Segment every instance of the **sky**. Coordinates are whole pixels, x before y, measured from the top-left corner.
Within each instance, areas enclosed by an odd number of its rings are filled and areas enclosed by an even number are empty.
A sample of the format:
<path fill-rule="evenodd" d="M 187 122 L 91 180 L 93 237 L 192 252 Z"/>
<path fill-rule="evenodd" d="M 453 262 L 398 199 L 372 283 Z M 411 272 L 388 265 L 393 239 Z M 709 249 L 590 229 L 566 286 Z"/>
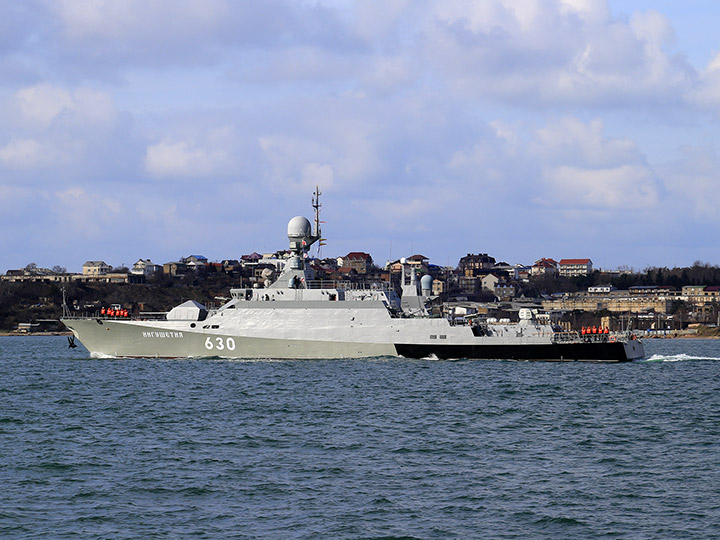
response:
<path fill-rule="evenodd" d="M 0 0 L 0 273 L 35 263 L 41 267 L 61 266 L 78 273 L 86 260 L 102 260 L 114 266 L 131 265 L 141 257 L 160 264 L 196 253 L 216 261 L 287 248 L 286 223 L 296 214 L 312 218 L 311 197 L 316 184 L 322 192 L 323 256 L 342 256 L 353 250 L 369 252 L 377 263 L 414 254 L 426 255 L 435 264 L 455 266 L 466 253 L 487 253 L 509 264 L 530 264 L 542 257 L 591 259 L 597 269 L 691 266 L 696 260 L 720 265 L 720 13 L 717 1 L 621 0 L 265 0 L 261 2 L 229 0 Z"/>

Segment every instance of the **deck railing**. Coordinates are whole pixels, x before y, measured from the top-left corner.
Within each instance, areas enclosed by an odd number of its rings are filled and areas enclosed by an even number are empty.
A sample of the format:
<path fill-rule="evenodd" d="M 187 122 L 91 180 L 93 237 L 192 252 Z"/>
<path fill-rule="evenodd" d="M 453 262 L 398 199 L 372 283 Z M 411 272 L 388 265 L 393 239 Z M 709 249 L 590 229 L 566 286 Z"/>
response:
<path fill-rule="evenodd" d="M 391 283 L 382 281 L 362 282 L 343 281 L 335 280 L 309 280 L 305 283 L 308 289 L 331 289 L 354 290 L 371 290 L 388 291 L 393 289 Z"/>
<path fill-rule="evenodd" d="M 106 314 L 103 314 L 98 310 L 91 312 L 80 312 L 69 315 L 64 315 L 62 319 L 84 319 L 115 320 L 165 320 L 166 318 L 167 312 L 141 312 L 134 314 L 130 314 L 126 317 L 118 316 L 110 316 Z"/>

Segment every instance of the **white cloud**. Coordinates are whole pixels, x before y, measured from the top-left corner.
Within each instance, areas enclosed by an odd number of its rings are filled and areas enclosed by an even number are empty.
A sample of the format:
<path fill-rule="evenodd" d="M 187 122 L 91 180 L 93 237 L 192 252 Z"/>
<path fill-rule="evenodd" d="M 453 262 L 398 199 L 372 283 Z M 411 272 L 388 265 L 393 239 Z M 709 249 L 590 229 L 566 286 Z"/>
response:
<path fill-rule="evenodd" d="M 511 191 L 524 189 L 527 184 L 528 179 L 520 178 L 513 179 L 515 168 L 509 159 L 505 148 L 495 140 L 489 138 L 478 141 L 470 148 L 453 152 L 447 164 L 447 169 L 453 176 L 454 180 L 452 190 L 461 193 L 465 190 L 474 190 L 479 189 L 485 196 L 494 198 Z"/>
<path fill-rule="evenodd" d="M 414 197 L 403 199 L 389 199 L 385 198 L 377 199 L 366 199 L 358 202 L 357 206 L 361 207 L 365 213 L 373 217 L 374 220 L 380 220 L 390 227 L 397 228 L 406 227 L 410 225 L 415 229 L 418 223 L 424 222 L 426 217 L 432 210 L 434 206 L 432 198 Z M 427 223 L 424 228 L 427 229 Z"/>
<path fill-rule="evenodd" d="M 66 160 L 66 156 L 59 152 L 51 146 L 34 139 L 19 139 L 11 141 L 6 145 L 0 149 L 0 163 L 9 168 L 14 169 L 31 169 L 41 167 L 46 167 Z"/>
<path fill-rule="evenodd" d="M 615 209 L 636 209 L 656 206 L 658 199 L 655 178 L 647 168 L 635 165 L 623 165 L 618 167 L 597 169 L 584 169 L 568 166 L 550 167 L 544 173 L 544 180 L 548 192 L 538 201 L 545 205 L 558 207 L 581 207 Z"/>
<path fill-rule="evenodd" d="M 303 188 L 303 191 L 308 192 L 315 186 L 322 185 L 324 189 L 332 189 L 334 182 L 334 175 L 332 167 L 327 164 L 322 165 L 315 163 L 309 163 L 302 170 L 300 186 Z"/>
<path fill-rule="evenodd" d="M 715 150 L 707 147 L 693 146 L 683 148 L 680 158 L 663 166 L 661 172 L 672 203 L 672 211 L 688 216 L 688 219 L 694 218 L 715 223 L 720 219 L 720 159 Z"/>
<path fill-rule="evenodd" d="M 75 167 L 79 168 L 69 174 L 77 178 L 91 172 L 103 157 L 123 151 L 122 145 L 110 144 L 111 139 L 118 136 L 118 115 L 111 95 L 106 92 L 83 86 L 71 89 L 47 83 L 19 88 L 3 100 L 0 114 L 4 122 L 0 134 L 0 164 L 12 169 L 32 171 L 39 168 L 56 167 L 55 182 Z M 41 183 L 46 180 L 38 177 L 33 183 Z M 107 160 L 100 166 L 107 167 Z"/>
<path fill-rule="evenodd" d="M 253 52 L 260 49 L 279 50 L 296 47 L 337 45 L 342 48 L 356 47 L 355 38 L 347 32 L 339 9 L 314 3 L 303 3 L 286 0 L 269 0 L 249 3 L 226 0 L 157 0 L 150 2 L 139 0 L 112 1 L 96 0 L 59 0 L 46 3 L 46 8 L 56 21 L 58 54 L 88 67 L 95 77 L 113 76 L 119 66 L 161 67 L 224 65 L 238 52 Z"/>
<path fill-rule="evenodd" d="M 64 88 L 44 83 L 18 90 L 15 95 L 16 103 L 24 118 L 41 128 L 47 127 L 54 120 L 64 114 L 72 115 L 75 123 L 88 124 L 107 124 L 113 121 L 116 113 L 112 98 L 106 93 L 91 88 L 80 87 L 71 92 Z"/>
<path fill-rule="evenodd" d="M 125 0 L 121 2 L 100 0 L 54 0 L 48 4 L 61 21 L 63 30 L 70 39 L 100 38 L 104 40 L 125 39 L 145 35 L 149 38 L 153 29 L 157 33 L 167 32 L 168 27 L 191 35 L 210 30 L 227 18 L 232 9 L 226 0 L 205 0 L 201 3 L 184 0 L 175 0 L 171 2 L 147 2 L 140 0 Z"/>
<path fill-rule="evenodd" d="M 334 154 L 332 146 L 305 139 L 283 136 L 273 135 L 259 137 L 258 144 L 268 168 L 265 179 L 268 185 L 276 192 L 306 192 L 317 184 L 325 186 L 320 179 L 334 183 L 334 175 L 333 168 L 330 162 Z"/>
<path fill-rule="evenodd" d="M 64 110 L 72 108 L 73 102 L 71 95 L 67 90 L 46 84 L 42 84 L 22 89 L 16 93 L 16 97 L 20 110 L 25 117 L 42 125 L 47 125 Z"/>
<path fill-rule="evenodd" d="M 375 57 L 368 67 L 368 72 L 360 78 L 360 82 L 363 88 L 372 90 L 374 94 L 393 91 L 399 88 L 411 86 L 421 75 L 406 57 L 398 56 Z"/>
<path fill-rule="evenodd" d="M 502 0 L 475 3 L 456 0 L 431 5 L 435 18 L 426 22 L 422 38 L 423 53 L 447 82 L 451 90 L 461 96 L 482 96 L 518 104 L 519 100 L 531 107 L 546 103 L 562 105 L 577 103 L 597 106 L 608 102 L 637 103 L 643 99 L 661 100 L 676 99 L 692 85 L 692 70 L 681 57 L 670 57 L 663 47 L 672 40 L 672 29 L 666 19 L 656 12 L 635 15 L 632 23 L 610 18 L 605 1 L 574 2 L 525 0 L 521 2 Z"/>
<path fill-rule="evenodd" d="M 195 140 L 164 141 L 147 146 L 144 160 L 145 170 L 152 176 L 158 178 L 191 178 L 217 176 L 225 176 L 237 170 L 238 166 L 233 155 L 232 149 L 236 142 L 233 128 L 226 126 L 213 129 L 204 134 L 200 134 L 204 140 L 199 142 Z"/>
<path fill-rule="evenodd" d="M 304 135 L 265 135 L 258 137 L 258 144 L 266 170 L 263 177 L 274 190 L 279 191 L 283 189 L 304 190 L 310 185 L 314 186 L 317 182 L 310 179 L 307 173 L 309 164 L 314 172 L 326 171 L 319 175 L 331 182 L 331 186 L 350 190 L 357 186 L 370 185 L 390 167 L 381 142 L 382 137 L 376 132 L 383 123 L 375 117 L 377 111 L 370 112 L 370 117 L 359 118 L 360 114 L 340 109 L 336 116 L 337 104 L 330 106 L 319 102 L 318 108 L 309 109 L 301 113 L 314 128 Z"/>
<path fill-rule="evenodd" d="M 560 5 L 560 10 L 564 13 L 573 13 L 592 23 L 601 23 L 609 18 L 610 14 L 606 0 L 599 1 L 597 0 L 561 0 Z"/>
<path fill-rule="evenodd" d="M 227 158 L 223 153 L 215 150 L 197 147 L 185 141 L 171 143 L 163 142 L 147 147 L 145 166 L 150 175 L 157 177 L 189 177 L 204 176 L 212 174 L 218 160 L 223 161 Z"/>
<path fill-rule="evenodd" d="M 516 130 L 523 127 L 512 127 L 496 121 L 489 124 L 494 130 L 468 148 L 454 152 L 448 162 L 447 169 L 453 178 L 452 189 L 459 193 L 478 190 L 486 200 L 507 203 L 520 199 L 559 209 L 568 208 L 622 209 L 655 207 L 660 201 L 657 177 L 636 144 L 629 139 L 609 138 L 605 135 L 603 123 L 597 120 L 587 123 L 568 117 L 550 123 L 534 132 L 532 140 L 526 144 L 521 144 Z"/>
<path fill-rule="evenodd" d="M 626 139 L 607 139 L 604 134 L 604 126 L 602 120 L 595 119 L 587 125 L 576 118 L 565 118 L 535 132 L 534 140 L 529 147 L 530 151 L 543 162 L 550 163 L 556 163 L 575 164 L 587 167 L 610 167 L 627 163 L 642 163 L 644 158 L 633 141 Z"/>
<path fill-rule="evenodd" d="M 122 213 L 123 207 L 118 201 L 96 194 L 87 192 L 84 188 L 76 187 L 70 187 L 70 188 L 54 193 L 62 205 L 61 214 L 76 214 L 82 216 L 83 219 L 90 215 L 95 219 L 102 221 L 111 221 L 115 219 Z"/>
<path fill-rule="evenodd" d="M 669 20 L 661 13 L 655 10 L 647 10 L 649 11 L 636 13 L 631 17 L 630 25 L 635 35 L 646 43 L 648 47 L 652 48 L 654 52 L 659 52 L 663 46 L 675 42 L 675 33 Z"/>
<path fill-rule="evenodd" d="M 417 4 L 412 0 L 386 0 L 382 2 L 348 2 L 352 7 L 350 11 L 353 15 L 350 23 L 355 33 L 363 39 L 370 43 L 385 39 L 389 36 L 394 35 L 398 26 L 408 25 L 409 20 L 413 25 L 416 21 L 412 16 L 413 10 Z M 329 7 L 336 7 L 339 0 L 331 0 L 325 4 Z"/>
<path fill-rule="evenodd" d="M 539 161 L 537 165 L 543 170 L 542 179 L 545 190 L 535 199 L 543 204 L 553 206 L 574 206 L 615 209 L 654 207 L 658 202 L 658 183 L 655 175 L 634 142 L 628 139 L 606 138 L 603 123 L 598 119 L 586 124 L 574 118 L 566 118 L 536 131 L 534 140 L 529 146 L 529 154 Z"/>
<path fill-rule="evenodd" d="M 699 83 L 688 95 L 688 100 L 692 103 L 704 108 L 708 108 L 716 112 L 720 112 L 720 53 L 715 53 L 699 76 Z"/>
<path fill-rule="evenodd" d="M 80 123 L 111 125 L 115 120 L 116 112 L 114 101 L 107 93 L 90 88 L 84 87 L 79 87 L 73 93 L 73 109 Z"/>
<path fill-rule="evenodd" d="M 674 31 L 668 19 L 657 11 L 638 12 L 628 21 L 611 15 L 606 0 L 447 0 L 421 3 L 398 0 L 376 4 L 369 2 L 294 2 L 275 0 L 249 5 L 222 0 L 198 3 L 190 0 L 145 2 L 141 1 L 60 0 L 44 3 L 48 13 L 57 18 L 60 35 L 40 35 L 58 47 L 60 59 L 70 60 L 75 68 L 89 77 L 104 77 L 107 71 L 117 71 L 121 81 L 123 67 L 222 66 L 230 71 L 229 78 L 263 84 L 281 82 L 326 84 L 332 80 L 358 95 L 422 89 L 425 85 L 448 89 L 457 97 L 519 102 L 530 108 L 549 103 L 562 106 L 572 102 L 593 105 L 678 100 L 693 87 L 695 74 L 681 56 L 671 56 L 666 49 L 674 40 Z M 67 96 L 57 96 L 59 107 Z"/>
<path fill-rule="evenodd" d="M 550 214 L 567 218 L 567 230 L 588 215 L 636 216 L 670 215 L 674 204 L 709 221 L 719 205 L 715 170 L 720 170 L 713 149 L 677 157 L 678 147 L 716 140 L 718 128 L 704 111 L 720 111 L 720 54 L 698 74 L 681 54 L 676 55 L 672 12 L 611 13 L 606 0 L 452 0 L 367 2 L 322 0 L 247 2 L 44 0 L 25 11 L 0 5 L 0 15 L 15 17 L 0 23 L 13 37 L 0 37 L 4 93 L 0 101 L 0 162 L 7 183 L 30 186 L 49 197 L 32 203 L 49 210 L 56 191 L 64 213 L 96 207 L 109 216 L 131 213 L 135 222 L 163 229 L 166 244 L 181 245 L 199 223 L 184 224 L 185 210 L 212 206 L 216 215 L 204 225 L 211 229 L 218 218 L 232 225 L 237 213 L 227 193 L 247 201 L 255 221 L 266 218 L 267 192 L 277 196 L 271 212 L 298 212 L 283 206 L 319 185 L 336 206 L 357 204 L 362 210 L 352 227 L 382 239 L 387 228 L 427 231 L 422 239 L 446 246 L 432 231 L 445 225 L 457 245 L 486 241 L 472 225 L 480 214 L 507 227 L 533 227 Z M 198 180 L 172 190 L 152 179 Z M 145 208 L 137 211 L 129 194 L 143 193 Z M 98 225 L 109 239 L 115 226 L 112 219 Z M 128 224 L 115 230 L 114 237 L 123 240 Z M 153 255 L 150 238 L 141 256 Z M 11 63 L 25 68 L 7 71 Z M 660 158 L 672 163 L 660 168 Z"/>
<path fill-rule="evenodd" d="M 98 239 L 106 235 L 108 230 L 114 230 L 118 224 L 126 226 L 127 213 L 122 203 L 111 197 L 94 192 L 89 192 L 82 187 L 72 186 L 54 193 L 53 202 L 51 209 L 55 217 L 62 225 L 63 233 L 77 239 Z"/>

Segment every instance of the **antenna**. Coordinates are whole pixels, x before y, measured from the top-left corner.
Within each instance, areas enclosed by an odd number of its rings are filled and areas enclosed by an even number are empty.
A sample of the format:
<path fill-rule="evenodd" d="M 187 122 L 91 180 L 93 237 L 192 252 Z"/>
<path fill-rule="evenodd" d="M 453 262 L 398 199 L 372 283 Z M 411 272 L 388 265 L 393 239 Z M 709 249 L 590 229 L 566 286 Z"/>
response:
<path fill-rule="evenodd" d="M 321 236 L 319 215 L 320 209 L 322 205 L 319 201 L 319 196 L 322 194 L 319 189 L 319 186 L 316 185 L 316 189 L 313 194 L 312 201 L 312 205 L 315 211 L 315 236 L 319 238 Z"/>
<path fill-rule="evenodd" d="M 67 297 L 66 290 L 65 286 L 62 286 L 61 288 L 63 300 L 62 307 L 62 316 L 66 318 L 71 316 L 70 315 L 70 311 L 67 302 Z"/>
<path fill-rule="evenodd" d="M 322 205 L 319 201 L 319 198 L 322 193 L 319 189 L 319 186 L 316 185 L 316 189 L 313 194 L 312 201 L 312 205 L 314 209 L 315 213 L 315 232 L 314 236 L 319 240 L 317 248 L 318 255 L 319 255 L 321 246 L 325 245 L 322 237 L 320 224 L 322 223 L 320 220 L 320 209 Z"/>

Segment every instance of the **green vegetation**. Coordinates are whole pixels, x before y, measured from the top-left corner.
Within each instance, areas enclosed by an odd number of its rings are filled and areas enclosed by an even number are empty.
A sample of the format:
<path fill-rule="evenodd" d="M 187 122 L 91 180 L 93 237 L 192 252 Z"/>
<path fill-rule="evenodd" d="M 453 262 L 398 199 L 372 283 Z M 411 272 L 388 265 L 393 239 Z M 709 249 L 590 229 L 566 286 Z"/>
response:
<path fill-rule="evenodd" d="M 209 306 L 220 302 L 215 297 L 228 297 L 230 286 L 237 286 L 222 280 L 208 280 L 197 284 L 169 280 L 154 284 L 99 284 L 71 283 L 65 284 L 68 305 L 74 315 L 91 314 L 111 304 L 120 304 L 131 312 L 148 311 L 165 311 L 182 302 L 192 299 Z M 6 332 L 15 330 L 19 322 L 33 322 L 43 319 L 58 319 L 62 314 L 62 285 L 53 283 L 20 283 L 0 282 L 0 331 Z"/>
<path fill-rule="evenodd" d="M 635 286 L 655 286 L 670 287 L 676 290 L 681 290 L 684 286 L 693 285 L 720 286 L 720 267 L 696 260 L 691 267 L 672 268 L 662 267 L 649 267 L 640 272 L 626 271 L 613 274 L 607 274 L 597 270 L 586 276 L 579 276 L 571 278 L 555 277 L 547 275 L 533 278 L 529 285 L 521 288 L 519 292 L 529 297 L 533 297 L 560 292 L 572 292 L 586 291 L 588 287 L 602 285 L 612 285 L 618 290 L 625 290 Z"/>
<path fill-rule="evenodd" d="M 696 336 L 706 338 L 720 338 L 720 327 L 709 327 L 704 325 L 700 325 L 697 329 Z"/>

